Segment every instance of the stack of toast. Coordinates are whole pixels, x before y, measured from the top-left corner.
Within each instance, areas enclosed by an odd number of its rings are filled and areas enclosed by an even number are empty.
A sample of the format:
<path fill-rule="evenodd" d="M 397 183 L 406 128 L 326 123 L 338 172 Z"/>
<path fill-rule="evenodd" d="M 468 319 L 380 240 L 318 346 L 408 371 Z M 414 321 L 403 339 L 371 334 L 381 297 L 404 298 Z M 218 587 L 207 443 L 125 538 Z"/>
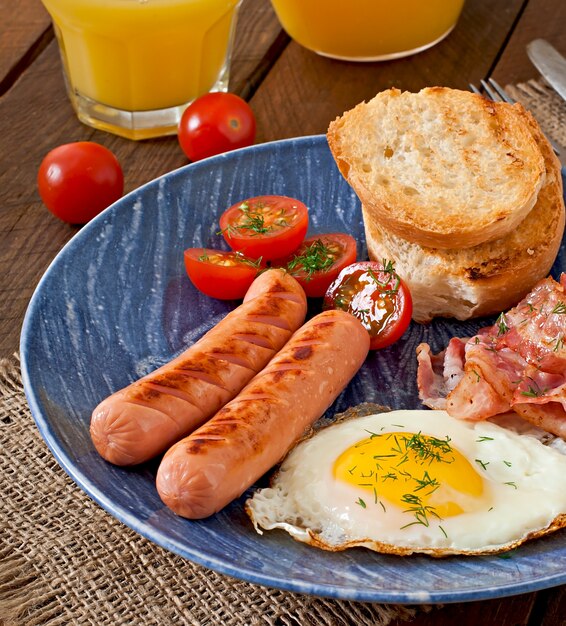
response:
<path fill-rule="evenodd" d="M 330 148 L 341 172 L 361 200 L 369 257 L 373 260 L 392 259 L 398 274 L 407 282 L 413 297 L 415 321 L 426 322 L 439 315 L 463 320 L 508 309 L 529 292 L 536 282 L 547 275 L 558 252 L 564 229 L 565 215 L 560 164 L 534 118 L 519 104 L 495 103 L 473 93 L 441 87 L 432 87 L 413 93 L 390 89 L 348 111 L 329 125 L 327 136 Z"/>

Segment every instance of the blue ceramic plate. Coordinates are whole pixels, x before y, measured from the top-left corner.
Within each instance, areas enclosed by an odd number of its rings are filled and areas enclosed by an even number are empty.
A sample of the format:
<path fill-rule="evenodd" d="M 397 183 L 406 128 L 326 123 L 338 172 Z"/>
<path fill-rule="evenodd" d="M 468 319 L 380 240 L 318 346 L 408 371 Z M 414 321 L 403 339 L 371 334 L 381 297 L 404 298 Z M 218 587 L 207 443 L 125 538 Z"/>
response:
<path fill-rule="evenodd" d="M 338 172 L 322 135 L 265 144 L 223 155 L 179 169 L 128 194 L 82 229 L 64 248 L 46 272 L 34 294 L 23 325 L 21 351 L 25 391 L 39 430 L 62 467 L 84 491 L 115 517 L 154 542 L 197 563 L 233 577 L 291 591 L 352 600 L 398 603 L 447 602 L 485 599 L 531 591 L 566 583 L 566 532 L 560 532 L 524 546 L 507 558 L 485 557 L 434 559 L 425 556 L 403 557 L 380 555 L 360 548 L 332 554 L 296 542 L 280 530 L 257 535 L 242 508 L 246 494 L 212 518 L 193 522 L 175 516 L 161 503 L 154 486 L 156 463 L 128 470 L 106 464 L 95 451 L 88 436 L 91 410 L 106 396 L 162 364 L 198 338 L 238 303 L 213 300 L 195 290 L 184 273 L 183 249 L 196 246 L 225 247 L 217 234 L 219 214 L 228 206 L 247 197 L 265 194 L 281 194 L 300 198 L 310 207 L 311 233 L 346 231 L 358 238 L 360 259 L 366 255 L 359 200 Z M 427 326 L 413 324 L 405 338 L 388 349 L 372 354 L 346 391 L 337 399 L 329 414 L 367 400 L 395 407 L 418 408 L 415 348 L 420 341 L 430 342 L 435 350 L 442 349 L 452 335 L 472 335 L 485 321 L 462 323 L 439 320 Z M 566 264 L 564 247 L 555 268 Z"/>

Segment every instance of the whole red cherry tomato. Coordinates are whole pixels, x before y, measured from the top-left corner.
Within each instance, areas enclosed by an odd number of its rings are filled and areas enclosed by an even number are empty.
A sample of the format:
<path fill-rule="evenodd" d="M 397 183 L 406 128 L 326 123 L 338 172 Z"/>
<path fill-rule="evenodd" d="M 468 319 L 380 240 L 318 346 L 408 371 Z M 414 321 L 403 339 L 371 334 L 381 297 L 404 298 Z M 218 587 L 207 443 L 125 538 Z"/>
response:
<path fill-rule="evenodd" d="M 202 248 L 191 248 L 184 251 L 184 260 L 187 273 L 194 285 L 201 291 L 211 297 L 221 299 L 238 299 L 243 297 L 262 267 L 260 262 L 249 259 L 238 253 Z"/>
<path fill-rule="evenodd" d="M 295 251 L 303 241 L 308 228 L 308 208 L 298 200 L 284 196 L 267 195 L 250 198 L 234 204 L 221 215 L 219 222 L 221 231 L 228 245 L 234 250 L 253 258 L 261 258 L 265 261 L 285 257 Z"/>
<path fill-rule="evenodd" d="M 293 255 L 282 261 L 274 262 L 274 265 L 284 267 L 300 284 L 308 297 L 323 297 L 331 283 L 335 280 L 343 268 L 355 262 L 356 258 L 356 240 L 348 234 L 340 233 L 327 233 L 306 238 Z"/>
<path fill-rule="evenodd" d="M 231 93 L 216 92 L 206 94 L 193 101 L 184 112 L 180 121 L 178 131 L 178 137 L 182 150 L 191 161 L 195 161 L 238 148 L 249 146 L 254 142 L 256 127 L 255 117 L 251 108 L 243 99 Z"/>
<path fill-rule="evenodd" d="M 71 224 L 85 224 L 123 195 L 124 179 L 121 166 L 114 154 L 102 145 L 92 142 L 76 142 L 59 146 L 48 153 L 44 158 L 40 166 L 37 179 L 40 196 L 49 210 L 60 219 Z"/>
<path fill-rule="evenodd" d="M 391 345 L 403 335 L 409 325 L 412 314 L 412 299 L 408 288 L 396 273 L 392 262 L 385 260 L 381 262 L 368 261 L 355 263 L 343 269 L 327 291 L 323 304 L 323 309 L 343 309 L 358 318 L 370 334 L 370 349 L 378 349 Z"/>

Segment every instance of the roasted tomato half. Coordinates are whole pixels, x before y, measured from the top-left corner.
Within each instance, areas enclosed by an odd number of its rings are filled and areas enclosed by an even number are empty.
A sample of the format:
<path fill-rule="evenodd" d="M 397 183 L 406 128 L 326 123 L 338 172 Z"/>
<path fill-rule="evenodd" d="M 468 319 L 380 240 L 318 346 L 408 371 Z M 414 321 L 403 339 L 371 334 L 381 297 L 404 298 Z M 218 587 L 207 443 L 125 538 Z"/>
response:
<path fill-rule="evenodd" d="M 225 211 L 220 218 L 220 229 L 226 241 L 231 248 L 252 258 L 261 258 L 265 261 L 286 257 L 296 250 L 304 239 L 308 228 L 308 209 L 302 202 L 285 196 L 267 195 L 250 198 L 235 204 Z"/>
<path fill-rule="evenodd" d="M 383 262 L 368 261 L 355 263 L 343 269 L 326 292 L 323 305 L 324 309 L 342 309 L 356 316 L 368 331 L 371 339 L 370 349 L 378 349 L 391 345 L 403 335 L 410 323 L 412 312 L 412 300 L 409 290 L 404 282 L 396 273 L 392 262 L 384 260 Z"/>
<path fill-rule="evenodd" d="M 191 248 L 184 251 L 185 268 L 190 279 L 197 288 L 208 296 L 220 299 L 239 299 L 243 297 L 261 269 L 261 260 L 252 260 L 239 253 L 202 248 Z"/>
<path fill-rule="evenodd" d="M 313 236 L 305 239 L 298 249 L 290 257 L 273 264 L 285 268 L 301 285 L 308 297 L 323 297 L 331 283 L 335 280 L 343 268 L 355 262 L 356 258 L 356 242 L 354 238 L 344 233 L 330 233 Z"/>

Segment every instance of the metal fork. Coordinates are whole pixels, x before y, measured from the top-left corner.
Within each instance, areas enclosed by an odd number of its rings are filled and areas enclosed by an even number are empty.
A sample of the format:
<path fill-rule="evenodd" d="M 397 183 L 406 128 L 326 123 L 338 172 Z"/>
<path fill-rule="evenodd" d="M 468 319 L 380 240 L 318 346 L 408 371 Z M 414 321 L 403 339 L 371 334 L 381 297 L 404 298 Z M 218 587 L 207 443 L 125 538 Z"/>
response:
<path fill-rule="evenodd" d="M 512 104 L 516 103 L 516 100 L 511 97 L 493 78 L 489 78 L 486 82 L 483 78 L 480 82 L 483 89 L 488 97 L 495 102 L 499 102 L 503 101 Z M 548 137 L 547 137 L 556 155 L 560 155 L 560 151 L 557 145 Z M 474 84 L 469 84 L 471 91 L 479 95 L 483 95 L 480 90 Z"/>

